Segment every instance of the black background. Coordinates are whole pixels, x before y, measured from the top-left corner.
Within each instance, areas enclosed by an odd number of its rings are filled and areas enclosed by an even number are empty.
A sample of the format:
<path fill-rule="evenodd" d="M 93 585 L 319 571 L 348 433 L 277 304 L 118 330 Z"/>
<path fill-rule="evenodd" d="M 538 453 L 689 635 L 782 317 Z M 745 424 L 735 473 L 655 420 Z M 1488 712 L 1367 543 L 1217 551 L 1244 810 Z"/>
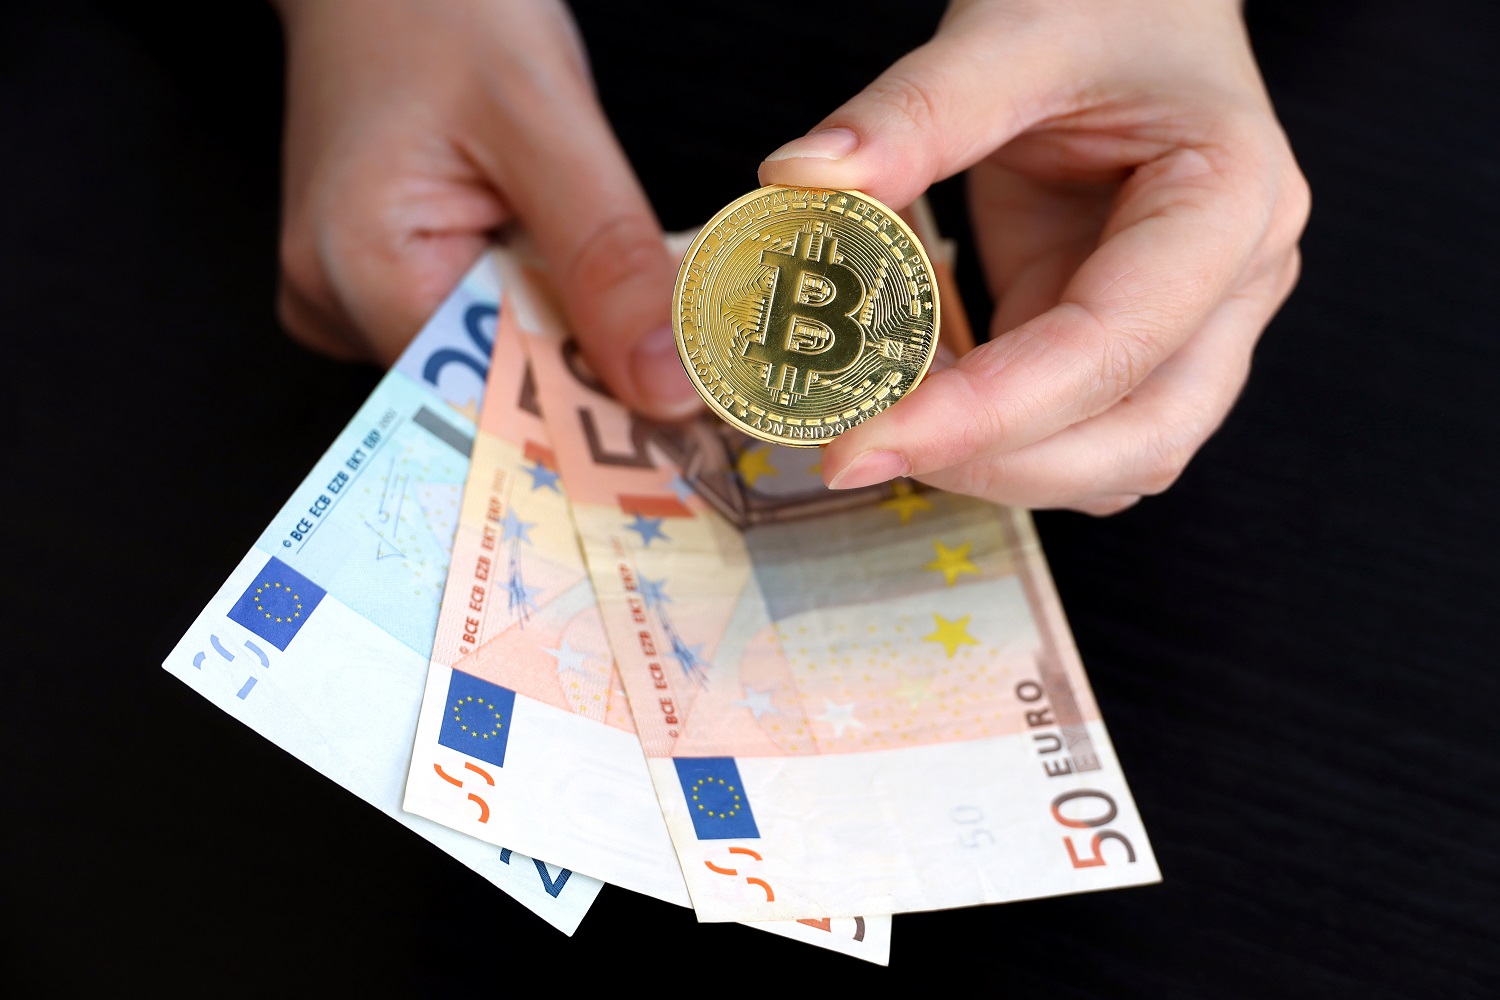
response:
<path fill-rule="evenodd" d="M 293 988 L 307 972 L 333 993 L 498 995 L 524 988 L 651 989 L 673 994 L 908 989 L 1024 997 L 1480 997 L 1496 989 L 1500 770 L 1496 770 L 1497 476 L 1496 364 L 1500 359 L 1500 17 L 1491 3 L 1249 1 L 1249 23 L 1269 86 L 1315 195 L 1301 284 L 1265 336 L 1241 404 L 1172 491 L 1112 520 L 1045 512 L 1037 521 L 1085 662 L 1165 875 L 1161 886 L 897 919 L 889 971 L 729 925 L 698 926 L 688 912 L 607 887 L 572 940 L 550 929 L 476 875 L 210 706 L 158 664 L 379 376 L 303 353 L 281 334 L 274 316 L 282 60 L 276 19 L 260 4 L 7 3 L 0 15 L 0 391 L 5 439 L 3 562 L 5 985 L 45 994 L 138 988 L 244 993 Z M 713 74 L 778 14 L 767 8 L 710 18 L 689 5 L 636 9 L 596 1 L 577 5 L 606 105 L 668 228 L 689 228 L 752 184 L 759 157 L 810 125 L 930 30 L 938 8 L 908 3 L 798 4 L 798 26 L 858 12 L 863 48 L 833 57 L 818 29 L 780 32 L 786 61 L 816 60 L 797 109 L 765 115 L 756 80 Z M 684 130 L 682 108 L 692 97 L 722 104 L 736 127 L 708 134 Z M 934 194 L 945 230 L 964 236 L 960 188 L 948 182 Z M 969 270 L 960 276 L 977 315 L 980 283 Z"/>

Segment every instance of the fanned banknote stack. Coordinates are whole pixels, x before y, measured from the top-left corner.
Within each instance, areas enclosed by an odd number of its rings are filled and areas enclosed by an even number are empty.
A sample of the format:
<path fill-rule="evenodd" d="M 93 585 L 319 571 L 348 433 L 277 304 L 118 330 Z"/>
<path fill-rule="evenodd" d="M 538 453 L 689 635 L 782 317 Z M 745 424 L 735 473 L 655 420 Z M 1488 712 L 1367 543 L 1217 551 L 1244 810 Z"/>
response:
<path fill-rule="evenodd" d="M 1094 702 L 1027 513 L 900 482 L 851 492 L 823 488 L 817 450 L 784 448 L 745 438 L 712 417 L 680 427 L 651 425 L 607 397 L 570 337 L 545 275 L 520 247 L 490 251 L 444 303 L 231 574 L 163 665 L 214 704 L 432 842 L 570 935 L 606 882 L 693 909 L 700 921 L 732 921 L 877 963 L 888 963 L 893 915 L 1150 883 L 1160 879 L 1150 845 Z"/>

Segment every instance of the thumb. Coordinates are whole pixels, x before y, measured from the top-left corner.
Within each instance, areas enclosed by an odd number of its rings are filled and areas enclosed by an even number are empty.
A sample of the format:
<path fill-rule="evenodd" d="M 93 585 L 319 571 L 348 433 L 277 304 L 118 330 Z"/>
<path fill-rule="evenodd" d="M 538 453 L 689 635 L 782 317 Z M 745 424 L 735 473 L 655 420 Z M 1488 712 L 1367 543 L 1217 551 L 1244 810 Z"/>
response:
<path fill-rule="evenodd" d="M 513 92 L 497 111 L 483 159 L 548 264 L 563 308 L 590 364 L 619 400 L 658 419 L 680 419 L 703 405 L 680 362 L 670 321 L 670 303 L 678 262 L 668 254 L 660 224 L 586 80 L 566 70 L 532 64 L 529 78 L 516 80 Z"/>
<path fill-rule="evenodd" d="M 1058 61 L 1067 57 L 1054 45 L 1039 45 L 1029 39 L 1026 25 L 974 5 L 956 6 L 931 41 L 907 54 L 805 136 L 776 149 L 759 167 L 760 182 L 862 191 L 898 209 L 912 203 L 930 184 L 966 169 L 1044 117 L 1043 102 L 1048 92 L 1038 81 L 1060 79 Z"/>

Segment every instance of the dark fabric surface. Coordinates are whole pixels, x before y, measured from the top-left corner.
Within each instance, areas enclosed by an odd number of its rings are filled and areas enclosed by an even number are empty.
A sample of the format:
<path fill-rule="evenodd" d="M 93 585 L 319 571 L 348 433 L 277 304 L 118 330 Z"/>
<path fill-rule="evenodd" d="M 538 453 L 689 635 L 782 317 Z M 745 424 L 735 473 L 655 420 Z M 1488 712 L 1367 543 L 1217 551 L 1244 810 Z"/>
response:
<path fill-rule="evenodd" d="M 373 385 L 378 373 L 304 354 L 281 335 L 273 313 L 282 63 L 276 20 L 257 3 L 197 4 L 182 11 L 69 0 L 0 10 L 0 315 L 7 452 L 4 498 L 5 909 L 2 982 L 25 995 L 142 989 L 242 994 L 292 990 L 306 972 L 331 993 L 499 995 L 522 988 L 651 989 L 677 994 L 902 989 L 1025 997 L 1482 997 L 1498 989 L 1500 778 L 1495 759 L 1497 575 L 1496 287 L 1500 277 L 1500 17 L 1489 3 L 1250 1 L 1250 26 L 1271 90 L 1315 194 L 1301 285 L 1264 338 L 1242 403 L 1174 489 L 1115 519 L 1045 512 L 1038 525 L 1084 660 L 1165 875 L 1160 886 L 897 919 L 889 971 L 732 926 L 696 926 L 691 913 L 607 887 L 573 940 L 551 930 L 476 875 L 212 707 L 158 667 L 178 636 Z M 804 4 L 777 54 L 818 64 L 800 105 L 770 114 L 732 60 L 758 29 L 697 16 L 590 2 L 578 6 L 606 104 L 668 227 L 688 228 L 753 183 L 758 158 L 811 123 L 930 30 L 937 10 L 892 2 L 857 4 L 870 37 L 846 58 L 820 34 L 826 4 Z M 934 193 L 945 229 L 963 236 L 962 189 L 950 182 Z M 723 100 L 725 128 L 703 135 L 686 109 Z M 977 274 L 964 270 L 971 310 L 984 309 Z"/>

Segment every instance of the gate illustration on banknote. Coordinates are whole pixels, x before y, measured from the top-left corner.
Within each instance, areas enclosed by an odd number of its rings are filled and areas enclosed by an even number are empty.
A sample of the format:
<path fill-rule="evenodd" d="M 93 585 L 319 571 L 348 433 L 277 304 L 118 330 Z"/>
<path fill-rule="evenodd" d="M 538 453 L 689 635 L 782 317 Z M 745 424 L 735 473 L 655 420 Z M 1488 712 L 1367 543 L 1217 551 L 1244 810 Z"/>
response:
<path fill-rule="evenodd" d="M 820 473 L 821 451 L 773 445 L 749 437 L 717 419 L 701 419 L 685 424 L 656 423 L 632 413 L 629 450 L 607 448 L 591 414 L 582 414 L 583 430 L 596 463 L 646 469 L 662 464 L 650 452 L 654 451 L 678 470 L 681 490 L 692 490 L 740 531 L 758 525 L 790 521 L 873 505 L 925 487 L 915 483 L 882 484 L 855 490 L 830 491 L 823 484 Z M 595 391 L 607 394 L 573 339 L 564 346 L 564 357 L 572 376 Z"/>

